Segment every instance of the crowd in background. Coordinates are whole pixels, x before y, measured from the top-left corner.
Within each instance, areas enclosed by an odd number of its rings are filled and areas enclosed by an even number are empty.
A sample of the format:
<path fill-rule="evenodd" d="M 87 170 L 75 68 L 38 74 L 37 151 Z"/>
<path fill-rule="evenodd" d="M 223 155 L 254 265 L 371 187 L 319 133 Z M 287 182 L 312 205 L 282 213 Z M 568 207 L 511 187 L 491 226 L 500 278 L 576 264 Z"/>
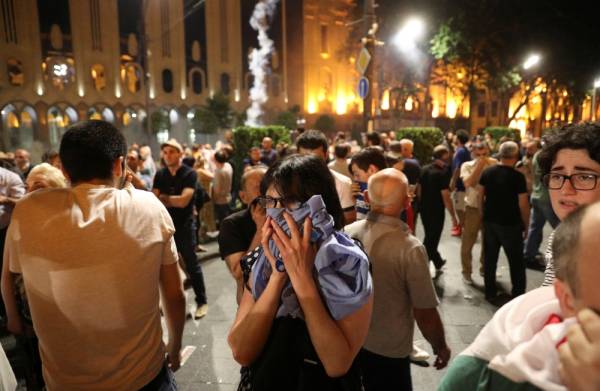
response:
<path fill-rule="evenodd" d="M 444 389 L 478 389 L 474 379 L 466 379 L 464 373 L 486 373 L 493 385 L 498 374 L 512 383 L 527 382 L 541 388 L 567 383 L 577 390 L 581 381 L 573 377 L 573 367 L 598 368 L 598 361 L 577 359 L 582 342 L 564 344 L 560 377 L 558 371 L 558 357 L 547 368 L 549 375 L 536 378 L 528 368 L 529 358 L 496 339 L 511 335 L 506 322 L 527 323 L 526 313 L 550 302 L 561 315 L 552 338 L 564 337 L 574 315 L 586 306 L 598 311 L 598 296 L 588 280 L 573 275 L 585 269 L 595 274 L 598 268 L 587 262 L 588 238 L 573 232 L 597 229 L 597 206 L 580 209 L 600 199 L 600 126 L 591 124 L 568 126 L 542 140 L 535 138 L 493 140 L 489 135 L 473 136 L 463 130 L 446 133 L 443 143 L 434 147 L 425 162 L 414 157 L 414 140 L 397 138 L 393 131 L 365 133 L 363 140 L 350 140 L 343 131 L 329 137 L 317 130 L 296 130 L 291 145 L 277 144 L 269 137 L 249 149 L 240 167 L 232 162 L 235 145 L 230 131 L 217 145 L 183 145 L 173 138 L 162 144 L 158 154 L 147 145 L 129 144 L 122 161 L 123 185 L 154 193 L 173 223 L 168 223 L 187 285 L 194 289 L 197 320 L 208 313 L 208 297 L 197 253 L 207 250 L 201 245 L 217 238 L 221 255 L 236 282 L 238 313 L 228 339 L 234 357 L 242 366 L 240 388 L 269 389 L 276 384 L 294 385 L 301 379 L 309 387 L 377 390 L 386 389 L 412 389 L 410 363 L 430 358 L 413 344 L 415 322 L 434 351 L 436 369 L 444 368 L 451 360 L 433 281 L 445 271 L 448 256 L 460 256 L 463 285 L 482 285 L 486 300 L 499 307 L 510 301 L 511 314 L 503 307 L 475 341 L 474 346 L 502 345 L 508 358 L 494 366 L 494 357 L 469 348 L 457 359 L 440 387 Z M 22 197 L 41 188 L 67 188 L 74 168 L 63 168 L 58 152 L 47 152 L 39 165 L 32 164 L 28 150 L 19 149 L 12 153 L 0 153 L 0 230 L 3 248 L 12 213 Z M 61 360 L 41 354 L 21 276 L 5 258 L 2 276 L 2 318 L 28 356 L 27 384 L 29 389 L 41 389 L 48 375 L 54 387 L 67 379 L 42 369 Z M 500 248 L 507 255 L 512 291 L 499 293 L 496 281 Z M 526 268 L 546 271 L 545 285 L 555 284 L 556 289 L 527 292 Z M 460 240 L 460 254 L 444 254 L 439 247 L 447 215 L 451 221 L 451 235 Z M 585 330 L 598 326 L 598 317 L 583 311 L 578 332 L 597 349 L 600 337 Z M 542 320 L 529 324 L 531 337 L 521 345 L 547 352 L 535 335 L 544 331 L 549 311 L 544 307 Z M 309 372 L 290 357 L 295 350 L 308 350 L 304 358 L 320 369 Z M 546 221 L 555 229 L 545 255 L 540 250 Z M 477 266 L 473 266 L 473 249 L 480 236 L 482 241 Z M 585 378 L 598 387 L 598 374 L 589 369 Z M 50 335 L 42 331 L 42 345 L 48 350 Z M 334 256 L 354 266 L 347 268 L 332 261 Z M 423 239 L 416 237 L 418 221 L 423 227 Z M 280 374 L 270 379 L 277 363 L 282 367 Z M 501 336 L 490 329 L 497 321 Z M 521 321 L 510 317 L 518 311 Z"/>

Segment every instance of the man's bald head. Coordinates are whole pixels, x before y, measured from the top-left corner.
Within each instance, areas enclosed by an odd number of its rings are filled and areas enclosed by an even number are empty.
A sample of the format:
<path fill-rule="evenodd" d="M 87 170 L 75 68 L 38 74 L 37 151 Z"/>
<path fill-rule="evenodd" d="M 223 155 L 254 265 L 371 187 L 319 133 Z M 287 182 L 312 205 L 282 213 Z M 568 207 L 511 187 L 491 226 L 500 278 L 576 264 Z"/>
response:
<path fill-rule="evenodd" d="M 400 211 L 405 207 L 408 190 L 408 181 L 405 175 L 401 172 L 393 168 L 387 168 L 374 174 L 369 178 L 368 185 L 368 196 L 372 211 L 373 210 L 380 213 L 393 215 L 397 217 Z"/>

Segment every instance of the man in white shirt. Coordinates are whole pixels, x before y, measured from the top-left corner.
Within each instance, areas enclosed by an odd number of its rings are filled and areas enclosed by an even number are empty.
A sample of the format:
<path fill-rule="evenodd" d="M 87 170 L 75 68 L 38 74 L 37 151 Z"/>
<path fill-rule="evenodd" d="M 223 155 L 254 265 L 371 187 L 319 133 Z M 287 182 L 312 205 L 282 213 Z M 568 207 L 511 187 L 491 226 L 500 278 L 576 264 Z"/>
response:
<path fill-rule="evenodd" d="M 463 282 L 469 285 L 473 284 L 472 275 L 472 250 L 475 243 L 481 227 L 481 221 L 480 208 L 478 196 L 479 180 L 484 169 L 498 163 L 496 159 L 488 157 L 489 153 L 489 149 L 485 141 L 474 143 L 473 150 L 473 160 L 463 163 L 460 169 L 460 175 L 465 187 L 465 215 L 462 233 L 461 250 L 461 255 Z M 480 257 L 480 274 L 483 275 L 483 247 Z"/>
<path fill-rule="evenodd" d="M 180 364 L 181 341 L 185 317 L 185 301 L 178 268 L 173 223 L 166 209 L 152 193 L 134 189 L 128 182 L 122 189 L 126 146 L 124 136 L 112 125 L 103 121 L 85 121 L 72 126 L 61 139 L 60 154 L 64 172 L 71 184 L 71 188 L 39 190 L 22 199 L 15 208 L 7 236 L 4 254 L 12 273 L 22 274 L 40 350 L 44 376 L 48 390 L 135 390 L 147 386 L 157 389 L 173 390 L 175 386 L 171 370 L 177 370 Z M 159 291 L 163 298 L 163 308 L 169 333 L 167 349 L 163 343 L 159 307 Z"/>

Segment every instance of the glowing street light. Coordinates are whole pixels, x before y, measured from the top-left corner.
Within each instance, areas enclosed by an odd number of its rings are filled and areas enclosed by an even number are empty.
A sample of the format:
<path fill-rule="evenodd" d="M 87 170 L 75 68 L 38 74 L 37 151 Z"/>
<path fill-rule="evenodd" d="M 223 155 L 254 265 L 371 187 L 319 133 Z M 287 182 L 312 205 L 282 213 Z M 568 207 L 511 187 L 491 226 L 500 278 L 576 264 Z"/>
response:
<path fill-rule="evenodd" d="M 393 42 L 401 51 L 406 52 L 412 51 L 416 46 L 416 41 L 421 38 L 424 34 L 425 30 L 425 23 L 419 18 L 410 18 L 405 24 L 396 35 L 393 39 Z"/>
<path fill-rule="evenodd" d="M 527 58 L 523 64 L 523 68 L 526 70 L 527 70 L 539 64 L 540 60 L 541 60 L 541 56 L 537 54 L 532 54 Z"/>

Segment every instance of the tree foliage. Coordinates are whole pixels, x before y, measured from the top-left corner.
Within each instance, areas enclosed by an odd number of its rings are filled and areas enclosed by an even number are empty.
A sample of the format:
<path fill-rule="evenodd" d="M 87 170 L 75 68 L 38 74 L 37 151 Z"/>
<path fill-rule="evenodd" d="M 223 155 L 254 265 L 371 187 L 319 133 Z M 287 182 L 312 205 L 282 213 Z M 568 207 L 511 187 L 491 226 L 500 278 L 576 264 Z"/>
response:
<path fill-rule="evenodd" d="M 235 113 L 231 108 L 230 102 L 228 97 L 220 92 L 211 97 L 207 98 L 206 104 L 202 106 L 196 111 L 192 120 L 193 127 L 201 133 L 210 134 L 215 133 L 220 129 L 230 128 L 233 124 L 235 117 Z"/>

